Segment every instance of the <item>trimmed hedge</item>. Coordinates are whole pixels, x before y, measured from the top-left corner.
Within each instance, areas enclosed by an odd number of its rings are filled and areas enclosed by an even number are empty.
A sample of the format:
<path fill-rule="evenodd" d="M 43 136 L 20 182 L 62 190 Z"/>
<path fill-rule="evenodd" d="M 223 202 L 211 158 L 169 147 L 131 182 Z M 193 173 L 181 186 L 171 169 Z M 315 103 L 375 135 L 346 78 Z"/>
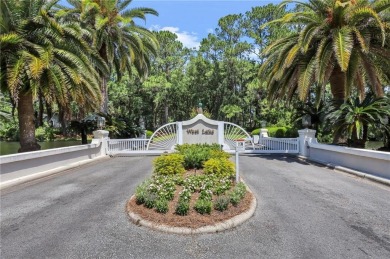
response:
<path fill-rule="evenodd" d="M 298 137 L 298 132 L 295 128 L 287 127 L 267 127 L 269 137 L 284 138 L 291 138 Z M 259 135 L 260 133 L 260 128 L 258 129 L 253 130 L 251 134 L 254 136 L 255 135 Z"/>
<path fill-rule="evenodd" d="M 221 158 L 225 157 L 229 159 L 230 155 L 220 150 L 221 149 L 220 145 L 216 144 L 185 144 L 181 145 L 177 145 L 175 148 L 180 154 L 184 156 L 184 167 L 187 169 L 193 168 L 198 169 L 203 168 L 203 163 L 211 158 Z"/>
<path fill-rule="evenodd" d="M 184 167 L 184 156 L 179 154 L 174 153 L 172 154 L 166 154 L 158 157 L 153 161 L 154 165 L 154 172 L 159 175 L 168 175 L 181 174 L 185 172 L 186 171 Z"/>

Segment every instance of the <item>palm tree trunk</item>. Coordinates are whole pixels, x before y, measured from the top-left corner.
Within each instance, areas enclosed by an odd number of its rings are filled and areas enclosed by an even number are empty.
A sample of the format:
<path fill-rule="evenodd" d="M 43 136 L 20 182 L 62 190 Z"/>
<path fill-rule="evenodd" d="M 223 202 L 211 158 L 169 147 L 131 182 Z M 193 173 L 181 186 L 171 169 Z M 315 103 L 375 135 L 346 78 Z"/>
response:
<path fill-rule="evenodd" d="M 43 97 L 41 92 L 39 92 L 38 100 L 39 102 L 39 108 L 38 112 L 37 125 L 38 127 L 43 126 L 43 118 L 44 108 L 43 101 Z"/>
<path fill-rule="evenodd" d="M 108 91 L 107 87 L 108 77 L 101 72 L 100 71 L 101 83 L 100 87 L 102 98 L 102 102 L 100 108 L 100 112 L 104 114 L 108 114 Z M 106 49 L 106 45 L 104 42 L 99 51 L 99 53 L 100 57 L 107 63 L 108 63 L 108 59 Z"/>
<path fill-rule="evenodd" d="M 19 93 L 19 99 L 17 108 L 18 112 L 19 125 L 20 135 L 20 143 L 21 147 L 19 148 L 18 152 L 26 152 L 40 150 L 41 148 L 37 142 L 35 136 L 35 130 L 33 100 L 32 93 L 30 92 L 25 93 L 21 92 L 23 93 Z"/>
<path fill-rule="evenodd" d="M 108 78 L 103 75 L 101 77 L 101 85 L 100 90 L 101 88 L 102 102 L 100 108 L 100 112 L 104 114 L 108 114 L 108 98 L 107 79 Z"/>
<path fill-rule="evenodd" d="M 331 90 L 333 97 L 334 104 L 338 107 L 340 107 L 343 103 L 345 99 L 345 94 L 346 74 L 340 70 L 342 69 L 337 65 L 336 65 L 329 80 L 330 82 Z M 347 139 L 345 135 L 343 134 L 341 130 L 336 130 L 334 127 L 333 138 L 333 144 L 337 144 L 346 143 Z"/>
<path fill-rule="evenodd" d="M 46 101 L 46 106 L 47 118 L 47 122 L 49 122 L 53 115 L 52 109 L 49 103 L 47 102 Z"/>

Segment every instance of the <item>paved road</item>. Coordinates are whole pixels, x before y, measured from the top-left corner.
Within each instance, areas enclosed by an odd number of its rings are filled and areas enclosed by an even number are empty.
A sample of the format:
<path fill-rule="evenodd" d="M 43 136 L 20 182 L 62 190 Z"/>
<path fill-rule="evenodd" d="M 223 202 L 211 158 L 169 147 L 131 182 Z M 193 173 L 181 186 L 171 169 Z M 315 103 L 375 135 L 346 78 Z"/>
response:
<path fill-rule="evenodd" d="M 87 165 L 24 185 L 3 190 L 1 194 L 1 258 L 202 258 L 390 258 L 390 188 L 342 173 L 300 162 L 291 158 L 280 158 L 272 156 L 242 157 L 240 164 L 243 177 L 254 192 L 258 200 L 258 205 L 254 217 L 239 227 L 220 233 L 189 236 L 167 234 L 132 225 L 125 213 L 126 200 L 133 194 L 136 186 L 151 174 L 151 158 L 111 158 L 92 165 Z"/>

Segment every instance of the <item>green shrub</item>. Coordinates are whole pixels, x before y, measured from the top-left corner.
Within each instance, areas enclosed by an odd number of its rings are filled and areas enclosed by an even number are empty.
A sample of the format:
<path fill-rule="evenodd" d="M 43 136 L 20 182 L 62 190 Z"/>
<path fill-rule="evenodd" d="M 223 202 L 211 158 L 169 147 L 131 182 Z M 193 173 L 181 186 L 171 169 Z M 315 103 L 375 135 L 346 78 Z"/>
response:
<path fill-rule="evenodd" d="M 165 175 L 170 175 L 181 174 L 185 172 L 184 163 L 184 156 L 179 154 L 173 153 L 175 154 L 170 154 L 164 155 L 157 157 L 154 161 L 153 160 L 155 169 L 154 171 L 156 174 Z"/>
<path fill-rule="evenodd" d="M 227 159 L 216 159 L 212 158 L 210 159 L 204 163 L 204 173 L 207 174 L 214 174 L 220 177 L 233 177 L 235 174 L 235 168 L 234 163 Z"/>
<path fill-rule="evenodd" d="M 210 214 L 211 212 L 212 206 L 212 202 L 208 200 L 200 199 L 198 199 L 195 204 L 194 207 L 195 210 L 199 213 L 203 215 L 204 214 Z"/>
<path fill-rule="evenodd" d="M 246 192 L 246 188 L 245 184 L 244 184 L 240 182 L 240 183 L 237 184 L 230 193 L 229 195 L 230 201 L 231 202 L 233 206 L 237 206 L 240 202 L 245 196 Z"/>
<path fill-rule="evenodd" d="M 155 203 L 155 208 L 157 212 L 165 214 L 166 213 L 167 213 L 169 208 L 168 207 L 168 200 L 164 199 L 158 199 Z"/>
<path fill-rule="evenodd" d="M 0 140 L 13 141 L 19 141 L 19 127 L 18 120 L 16 119 L 14 120 L 4 121 L 1 121 L 0 134 Z"/>
<path fill-rule="evenodd" d="M 268 135 L 269 137 L 284 138 L 291 138 L 298 137 L 298 133 L 297 129 L 289 127 L 269 127 L 265 128 L 268 130 Z M 258 129 L 256 129 L 251 132 L 252 136 L 261 134 L 260 133 L 260 128 Z"/>
<path fill-rule="evenodd" d="M 172 175 L 162 175 L 154 174 L 147 188 L 148 191 L 156 194 L 159 198 L 163 198 L 168 200 L 172 200 L 174 196 L 174 194 L 176 190 L 176 184 L 174 178 L 176 178 Z"/>
<path fill-rule="evenodd" d="M 35 136 L 38 142 L 39 141 L 53 141 L 55 138 L 54 133 L 54 129 L 46 124 L 45 125 L 40 127 L 36 128 L 35 132 Z"/>
<path fill-rule="evenodd" d="M 200 193 L 199 199 L 204 200 L 212 201 L 210 200 L 212 200 L 212 191 L 210 190 L 202 190 Z"/>
<path fill-rule="evenodd" d="M 223 211 L 227 209 L 230 202 L 230 198 L 227 196 L 218 196 L 214 203 L 214 208 L 217 210 L 222 212 Z"/>
<path fill-rule="evenodd" d="M 189 200 L 181 199 L 180 198 L 176 207 L 175 212 L 175 213 L 179 215 L 184 216 L 188 214 L 189 209 L 190 205 L 189 204 Z"/>
<path fill-rule="evenodd" d="M 240 202 L 241 200 L 240 196 L 235 192 L 231 192 L 229 195 L 230 201 L 232 205 L 236 207 Z"/>
<path fill-rule="evenodd" d="M 246 192 L 247 192 L 246 187 L 244 183 L 241 182 L 239 183 L 234 187 L 233 191 L 237 193 L 240 197 L 241 198 L 243 198 L 245 196 Z"/>
<path fill-rule="evenodd" d="M 157 199 L 157 195 L 155 193 L 151 193 L 149 192 L 147 193 L 146 193 L 144 201 L 144 206 L 147 208 L 152 209 L 155 205 Z"/>
<path fill-rule="evenodd" d="M 152 137 L 150 136 L 152 136 L 154 132 L 149 130 L 147 130 L 145 131 L 146 137 L 147 139 L 148 137 L 148 139 Z"/>
<path fill-rule="evenodd" d="M 221 159 L 228 159 L 230 158 L 230 154 L 227 153 L 221 150 L 211 150 L 210 154 L 210 158 Z"/>
<path fill-rule="evenodd" d="M 148 181 L 146 181 L 141 184 L 142 185 L 137 186 L 135 194 L 136 202 L 138 205 L 143 204 L 144 204 L 146 195 L 147 195 L 147 191 Z"/>
<path fill-rule="evenodd" d="M 180 154 L 184 155 L 184 161 L 185 159 L 184 165 L 186 169 L 189 169 L 194 168 L 199 169 L 203 167 L 203 163 L 209 159 L 211 158 L 214 153 L 212 152 L 217 152 L 215 155 L 217 155 L 221 156 L 222 155 L 218 153 L 219 150 L 220 153 L 220 145 L 216 144 L 184 144 L 182 145 L 178 145 L 177 144 L 176 149 Z"/>
<path fill-rule="evenodd" d="M 253 130 L 251 133 L 252 136 L 257 135 L 261 134 L 260 133 L 260 128 Z"/>
<path fill-rule="evenodd" d="M 224 177 L 214 183 L 213 193 L 214 193 L 219 196 L 219 195 L 223 194 L 228 190 L 231 188 L 232 183 L 231 179 L 228 179 L 231 177 Z"/>

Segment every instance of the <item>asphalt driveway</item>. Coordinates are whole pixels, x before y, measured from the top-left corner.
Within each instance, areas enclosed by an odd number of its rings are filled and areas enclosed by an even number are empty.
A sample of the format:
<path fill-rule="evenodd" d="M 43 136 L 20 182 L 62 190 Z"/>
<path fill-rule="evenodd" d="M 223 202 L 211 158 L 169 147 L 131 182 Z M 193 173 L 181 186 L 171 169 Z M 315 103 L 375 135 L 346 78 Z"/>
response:
<path fill-rule="evenodd" d="M 390 187 L 314 165 L 309 165 L 289 157 L 271 156 L 245 156 L 240 158 L 241 175 L 257 197 L 258 205 L 254 216 L 242 225 L 222 233 L 187 236 L 162 233 L 132 224 L 125 213 L 125 205 L 127 200 L 134 192 L 136 186 L 151 174 L 151 162 L 154 157 L 120 157 L 107 159 L 25 184 L 6 189 L 1 192 L 1 258 L 219 258 L 390 258 Z"/>

